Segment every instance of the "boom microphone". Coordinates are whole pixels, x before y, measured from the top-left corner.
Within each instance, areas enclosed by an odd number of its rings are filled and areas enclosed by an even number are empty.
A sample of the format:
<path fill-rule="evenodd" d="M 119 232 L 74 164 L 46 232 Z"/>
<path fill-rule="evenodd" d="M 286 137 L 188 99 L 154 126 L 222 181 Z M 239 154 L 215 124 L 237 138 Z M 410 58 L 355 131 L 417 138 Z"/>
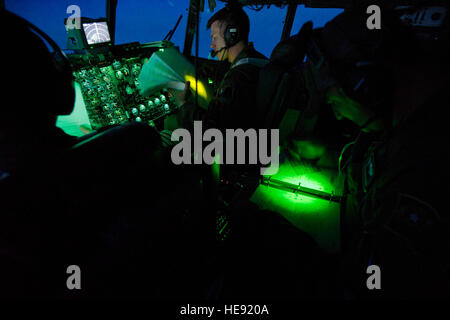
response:
<path fill-rule="evenodd" d="M 211 50 L 210 53 L 211 57 L 213 57 L 213 58 L 217 56 L 217 54 L 226 49 L 227 49 L 227 46 L 225 46 L 223 47 L 217 51 Z"/>

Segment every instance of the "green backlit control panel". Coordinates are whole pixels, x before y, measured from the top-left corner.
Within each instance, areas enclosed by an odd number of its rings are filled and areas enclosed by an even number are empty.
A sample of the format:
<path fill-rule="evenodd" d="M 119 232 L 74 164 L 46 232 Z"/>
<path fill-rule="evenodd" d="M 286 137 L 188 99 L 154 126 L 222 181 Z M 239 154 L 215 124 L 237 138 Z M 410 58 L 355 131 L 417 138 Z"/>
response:
<path fill-rule="evenodd" d="M 110 125 L 121 124 L 132 121 L 145 122 L 153 126 L 154 121 L 171 113 L 175 107 L 171 100 L 170 93 L 163 89 L 150 96 L 143 97 L 139 93 L 139 83 L 138 79 L 142 66 L 144 62 L 144 58 L 123 58 L 108 62 L 102 62 L 93 66 L 91 65 L 78 68 L 73 73 L 75 79 L 80 85 L 87 112 L 93 129 L 98 129 Z"/>

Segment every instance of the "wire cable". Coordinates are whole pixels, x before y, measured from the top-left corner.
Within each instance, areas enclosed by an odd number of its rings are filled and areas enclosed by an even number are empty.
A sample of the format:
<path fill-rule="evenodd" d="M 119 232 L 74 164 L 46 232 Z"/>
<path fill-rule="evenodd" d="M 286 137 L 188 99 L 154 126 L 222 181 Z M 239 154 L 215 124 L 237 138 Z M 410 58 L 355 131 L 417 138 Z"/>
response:
<path fill-rule="evenodd" d="M 340 176 L 341 174 L 341 163 L 343 156 L 345 152 L 350 146 L 355 144 L 356 142 L 356 140 L 346 144 L 343 148 L 340 154 L 338 161 L 338 172 Z"/>

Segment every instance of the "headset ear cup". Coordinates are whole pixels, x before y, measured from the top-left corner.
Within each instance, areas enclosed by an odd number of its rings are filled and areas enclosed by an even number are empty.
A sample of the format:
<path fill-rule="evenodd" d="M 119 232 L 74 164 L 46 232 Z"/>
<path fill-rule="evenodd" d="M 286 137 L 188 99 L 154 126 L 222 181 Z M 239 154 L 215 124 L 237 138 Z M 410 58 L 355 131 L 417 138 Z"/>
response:
<path fill-rule="evenodd" d="M 230 42 L 231 44 L 230 37 L 229 26 L 227 26 L 224 33 L 224 38 L 226 47 L 230 47 Z"/>
<path fill-rule="evenodd" d="M 231 47 L 238 43 L 240 40 L 240 31 L 238 27 L 233 25 L 228 25 L 226 28 L 224 35 L 225 43 L 227 47 Z"/>

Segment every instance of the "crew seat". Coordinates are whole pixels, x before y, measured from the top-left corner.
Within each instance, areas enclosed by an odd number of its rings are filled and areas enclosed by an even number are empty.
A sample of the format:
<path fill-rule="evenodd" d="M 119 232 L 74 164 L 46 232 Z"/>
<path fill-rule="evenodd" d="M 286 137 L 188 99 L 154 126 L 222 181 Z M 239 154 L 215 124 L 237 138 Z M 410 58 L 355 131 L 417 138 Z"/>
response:
<path fill-rule="evenodd" d="M 312 31 L 312 23 L 308 22 L 302 28 L 299 33 L 277 44 L 271 54 L 269 63 L 260 70 L 257 99 L 258 107 L 258 122 L 263 128 L 272 129 L 280 129 L 280 142 L 282 143 L 298 126 L 307 105 L 308 97 L 307 92 L 302 74 L 302 64 L 305 56 L 307 39 Z"/>

